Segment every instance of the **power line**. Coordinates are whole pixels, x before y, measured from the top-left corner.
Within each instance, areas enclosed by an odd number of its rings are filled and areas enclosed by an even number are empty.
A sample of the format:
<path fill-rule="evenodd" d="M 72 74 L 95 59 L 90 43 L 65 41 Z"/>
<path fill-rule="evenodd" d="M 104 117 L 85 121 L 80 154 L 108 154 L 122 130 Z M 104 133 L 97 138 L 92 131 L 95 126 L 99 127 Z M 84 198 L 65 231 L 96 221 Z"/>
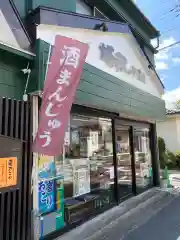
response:
<path fill-rule="evenodd" d="M 158 51 L 161 51 L 174 46 L 178 44 L 180 44 L 180 41 L 178 41 L 174 43 L 162 48 L 158 49 Z"/>

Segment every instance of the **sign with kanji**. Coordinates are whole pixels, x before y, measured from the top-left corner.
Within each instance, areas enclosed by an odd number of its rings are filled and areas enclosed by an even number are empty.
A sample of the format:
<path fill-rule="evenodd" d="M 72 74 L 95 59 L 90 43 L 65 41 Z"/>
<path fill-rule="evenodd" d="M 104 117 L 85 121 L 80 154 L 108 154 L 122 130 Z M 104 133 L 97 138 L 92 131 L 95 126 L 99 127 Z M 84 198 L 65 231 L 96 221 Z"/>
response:
<path fill-rule="evenodd" d="M 69 38 L 57 35 L 55 38 L 55 42 L 50 55 L 48 67 L 46 77 L 44 84 L 44 88 L 42 100 L 42 104 L 40 114 L 40 119 L 38 131 L 34 142 L 33 151 L 42 154 L 50 156 L 57 156 L 61 154 L 63 149 L 64 141 L 65 131 L 67 127 L 71 108 L 74 98 L 80 79 L 83 68 L 84 63 L 88 52 L 88 44 L 80 42 L 71 38 Z"/>
<path fill-rule="evenodd" d="M 17 166 L 18 166 L 17 162 L 17 158 L 15 157 L 9 157 L 7 158 L 0 158 L 0 188 L 4 188 L 13 186 L 17 185 Z"/>
<path fill-rule="evenodd" d="M 39 183 L 39 210 L 40 214 L 44 214 L 53 211 L 55 208 L 55 193 L 54 184 L 54 180 L 44 180 Z"/>

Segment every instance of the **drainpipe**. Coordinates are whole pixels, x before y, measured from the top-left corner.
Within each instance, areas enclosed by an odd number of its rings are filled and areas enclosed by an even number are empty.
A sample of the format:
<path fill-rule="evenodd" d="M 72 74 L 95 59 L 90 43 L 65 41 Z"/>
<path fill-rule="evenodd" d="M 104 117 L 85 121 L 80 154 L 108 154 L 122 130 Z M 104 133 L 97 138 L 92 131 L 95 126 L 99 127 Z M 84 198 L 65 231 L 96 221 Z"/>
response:
<path fill-rule="evenodd" d="M 156 45 L 155 49 L 158 49 L 160 44 L 160 39 L 159 41 L 160 37 L 160 32 L 158 32 L 157 41 L 157 47 Z"/>

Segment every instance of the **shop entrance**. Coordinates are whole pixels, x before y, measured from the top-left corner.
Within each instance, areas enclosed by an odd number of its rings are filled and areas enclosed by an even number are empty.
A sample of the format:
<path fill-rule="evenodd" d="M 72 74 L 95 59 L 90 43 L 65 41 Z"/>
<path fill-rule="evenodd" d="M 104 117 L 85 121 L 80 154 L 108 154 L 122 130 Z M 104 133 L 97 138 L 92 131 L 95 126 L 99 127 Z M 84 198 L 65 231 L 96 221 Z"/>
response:
<path fill-rule="evenodd" d="M 138 194 L 146 190 L 153 185 L 152 172 L 152 166 L 150 144 L 150 125 L 146 124 L 136 123 L 129 121 L 120 120 L 116 121 L 115 128 L 116 150 L 116 160 L 117 178 L 117 182 L 118 198 L 122 200 L 122 199 L 130 197 L 133 195 Z"/>
<path fill-rule="evenodd" d="M 129 126 L 123 126 L 117 123 L 116 128 L 116 148 L 117 168 L 117 181 L 118 197 L 121 199 L 126 198 L 132 196 L 135 183 L 133 172 L 132 151 L 131 146 L 130 135 L 131 127 Z"/>
<path fill-rule="evenodd" d="M 153 186 L 152 166 L 152 160 L 150 146 L 150 129 L 148 125 L 137 126 L 133 127 L 133 146 L 134 150 L 135 170 L 135 177 L 136 193 L 138 194 L 146 190 L 152 186 Z"/>

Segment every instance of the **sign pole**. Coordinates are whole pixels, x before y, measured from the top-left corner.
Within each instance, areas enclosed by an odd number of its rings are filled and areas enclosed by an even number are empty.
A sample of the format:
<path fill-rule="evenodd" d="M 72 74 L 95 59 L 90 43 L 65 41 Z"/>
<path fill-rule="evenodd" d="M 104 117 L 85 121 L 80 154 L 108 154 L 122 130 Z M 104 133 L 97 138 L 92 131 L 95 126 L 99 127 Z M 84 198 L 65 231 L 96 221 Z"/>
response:
<path fill-rule="evenodd" d="M 38 161 L 39 157 L 38 153 L 33 152 L 33 160 L 32 179 L 32 185 L 33 203 L 33 230 L 34 240 L 39 240 L 40 238 L 40 233 L 39 218 L 38 195 Z M 38 120 L 39 112 L 38 95 L 34 95 L 35 96 L 32 96 L 33 115 L 33 138 L 34 140 L 38 129 L 39 118 Z"/>

